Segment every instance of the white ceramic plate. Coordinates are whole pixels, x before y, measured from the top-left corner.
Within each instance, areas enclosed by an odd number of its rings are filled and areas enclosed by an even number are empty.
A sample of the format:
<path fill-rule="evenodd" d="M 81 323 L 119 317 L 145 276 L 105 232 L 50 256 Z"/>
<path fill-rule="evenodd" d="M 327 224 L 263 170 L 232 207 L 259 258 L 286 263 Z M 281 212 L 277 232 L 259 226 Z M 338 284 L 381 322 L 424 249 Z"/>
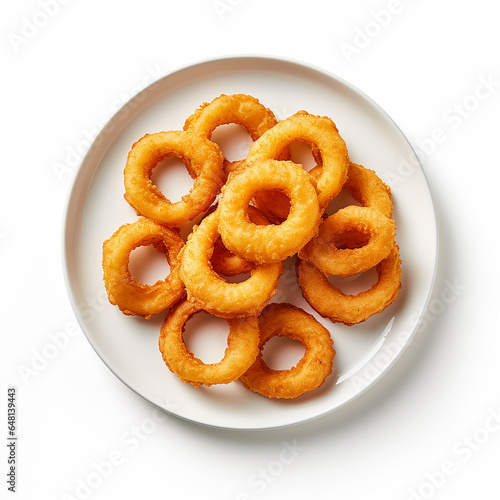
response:
<path fill-rule="evenodd" d="M 375 383 L 394 363 L 411 339 L 424 313 L 432 289 L 437 258 L 437 233 L 434 209 L 426 179 L 406 138 L 390 118 L 364 94 L 344 81 L 322 70 L 289 60 L 260 57 L 234 57 L 207 61 L 180 69 L 158 80 L 131 99 L 112 117 L 91 146 L 76 176 L 67 207 L 64 241 L 65 269 L 68 291 L 77 317 L 88 339 L 105 364 L 129 387 L 155 405 L 183 419 L 211 426 L 230 429 L 268 429 L 300 423 L 331 412 L 351 401 Z M 102 280 L 101 258 L 102 244 L 119 226 L 136 219 L 136 214 L 123 199 L 123 169 L 128 151 L 135 141 L 146 133 L 183 128 L 184 120 L 202 103 L 223 93 L 243 93 L 255 96 L 281 119 L 303 109 L 315 114 L 331 116 L 348 146 L 352 160 L 376 171 L 391 186 L 395 207 L 394 217 L 398 226 L 397 237 L 403 263 L 403 288 L 394 305 L 364 323 L 350 328 L 321 319 L 304 301 L 293 277 L 293 263 L 289 262 L 274 300 L 291 302 L 314 314 L 331 332 L 337 353 L 334 372 L 320 389 L 292 401 L 271 400 L 246 390 L 237 382 L 228 385 L 197 389 L 180 381 L 164 365 L 156 343 L 163 314 L 148 321 L 125 316 L 108 303 Z M 206 361 L 213 361 L 207 341 L 212 334 L 198 335 L 192 339 L 196 354 Z M 178 181 L 170 179 L 166 195 L 182 195 L 187 188 L 181 175 Z M 203 316 L 196 324 L 213 332 L 220 328 L 220 323 Z M 247 145 L 242 138 L 227 154 L 242 156 Z"/>

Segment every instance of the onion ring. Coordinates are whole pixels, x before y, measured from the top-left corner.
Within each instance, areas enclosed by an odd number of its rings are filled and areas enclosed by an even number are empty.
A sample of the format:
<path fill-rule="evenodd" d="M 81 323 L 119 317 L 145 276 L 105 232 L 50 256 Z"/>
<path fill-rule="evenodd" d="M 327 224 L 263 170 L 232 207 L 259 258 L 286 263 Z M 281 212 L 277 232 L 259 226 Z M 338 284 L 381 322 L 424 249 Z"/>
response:
<path fill-rule="evenodd" d="M 289 161 L 265 160 L 249 164 L 245 167 L 231 173 L 222 190 L 217 210 L 220 214 L 219 219 L 219 230 L 223 243 L 230 251 L 246 260 L 262 263 L 279 262 L 296 253 L 316 234 L 320 218 L 318 200 L 315 189 L 308 175 L 301 166 Z M 246 211 L 253 195 L 263 189 L 276 189 L 285 193 L 290 199 L 290 211 L 286 220 L 279 225 L 257 225 L 251 222 Z"/>
<path fill-rule="evenodd" d="M 248 162 L 262 161 L 268 159 L 277 159 L 282 151 L 292 143 L 298 141 L 306 142 L 312 149 L 316 158 L 321 157 L 321 164 L 314 175 L 320 208 L 324 209 L 333 198 L 339 193 L 347 178 L 349 159 L 346 144 L 338 132 L 336 125 L 330 118 L 313 115 L 304 111 L 300 111 L 295 114 L 281 121 L 271 129 L 264 133 L 251 147 L 247 158 Z M 266 213 L 265 208 L 256 203 L 256 206 Z"/>
<path fill-rule="evenodd" d="M 134 144 L 129 153 L 124 171 L 125 199 L 138 213 L 168 226 L 181 226 L 209 208 L 215 199 L 225 179 L 223 171 L 223 156 L 216 144 L 201 136 L 183 131 L 169 131 L 152 134 L 147 134 Z M 196 172 L 193 187 L 190 192 L 182 197 L 181 201 L 173 203 L 166 198 L 151 181 L 152 171 L 159 161 L 170 156 L 174 156 L 182 159 L 190 171 Z"/>
<path fill-rule="evenodd" d="M 243 94 L 237 94 L 227 95 L 223 94 L 210 102 L 202 104 L 186 121 L 184 125 L 184 129 L 211 139 L 213 131 L 219 126 L 226 124 L 237 124 L 243 126 L 254 142 L 264 133 L 272 127 L 278 122 L 273 112 L 260 103 L 255 97 Z M 236 170 L 240 165 L 242 160 L 231 162 L 225 158 L 224 165 L 226 172 Z"/>
<path fill-rule="evenodd" d="M 196 226 L 189 236 L 181 258 L 181 276 L 186 288 L 188 297 L 206 311 L 223 318 L 252 316 L 260 313 L 271 297 L 275 294 L 278 280 L 283 270 L 283 262 L 257 265 L 251 270 L 249 278 L 239 283 L 229 283 L 224 280 L 214 271 L 210 262 L 214 245 L 219 236 L 218 226 L 219 222 L 219 209 L 203 219 L 199 226 Z"/>
<path fill-rule="evenodd" d="M 393 209 L 392 197 L 390 188 L 377 176 L 376 172 L 354 162 L 350 162 L 348 173 L 348 178 L 344 186 L 352 196 L 356 200 L 364 206 L 374 208 L 383 213 L 387 218 L 391 218 Z"/>
<path fill-rule="evenodd" d="M 394 242 L 396 227 L 394 221 L 386 217 L 376 209 L 351 205 L 339 210 L 324 220 L 319 227 L 319 233 L 300 250 L 299 257 L 313 264 L 322 272 L 327 275 L 348 276 L 363 272 L 373 267 L 389 255 Z M 349 248 L 349 242 L 356 233 L 366 236 L 367 242 L 357 247 Z"/>
<path fill-rule="evenodd" d="M 228 344 L 223 359 L 217 363 L 206 364 L 189 352 L 183 341 L 182 336 L 185 324 L 193 315 L 201 311 L 200 307 L 187 300 L 180 302 L 170 310 L 160 330 L 159 343 L 159 348 L 165 363 L 170 370 L 175 373 L 183 382 L 190 383 L 196 387 L 200 385 L 210 386 L 216 384 L 227 384 L 239 378 L 253 363 L 259 351 L 258 346 L 259 336 L 258 320 L 256 316 L 245 318 L 227 319 L 229 326 Z"/>
<path fill-rule="evenodd" d="M 395 243 L 388 257 L 381 261 L 377 266 L 378 282 L 369 289 L 354 295 L 346 295 L 331 284 L 326 276 L 312 264 L 300 259 L 297 260 L 297 267 L 298 281 L 305 299 L 321 316 L 328 318 L 333 322 L 339 322 L 349 326 L 363 322 L 371 316 L 385 310 L 396 298 L 401 287 L 401 261 L 399 255 L 399 248 Z"/>
<path fill-rule="evenodd" d="M 259 346 L 260 352 L 253 364 L 240 378 L 245 388 L 271 398 L 293 399 L 322 385 L 327 376 L 331 374 L 335 352 L 329 331 L 324 327 L 312 316 L 301 309 L 289 304 L 284 303 L 278 304 L 274 303 L 267 306 L 262 312 L 259 318 L 260 338 Z M 267 341 L 274 336 L 288 337 L 302 343 L 306 350 L 304 355 L 295 366 L 287 370 L 278 370 L 270 369 L 262 359 L 262 350 Z"/>
<path fill-rule="evenodd" d="M 103 244 L 103 256 L 102 260 L 104 284 L 111 304 L 117 305 L 124 314 L 141 316 L 148 319 L 153 315 L 165 310 L 181 298 L 185 293 L 184 285 L 180 277 L 180 252 L 184 246 L 184 242 L 177 232 L 167 227 L 162 226 L 147 218 L 141 218 L 133 223 L 123 225 L 108 239 Z M 170 266 L 170 272 L 164 281 L 158 281 L 153 285 L 142 284 L 132 279 L 128 266 L 131 252 L 137 247 L 151 245 L 165 254 Z"/>

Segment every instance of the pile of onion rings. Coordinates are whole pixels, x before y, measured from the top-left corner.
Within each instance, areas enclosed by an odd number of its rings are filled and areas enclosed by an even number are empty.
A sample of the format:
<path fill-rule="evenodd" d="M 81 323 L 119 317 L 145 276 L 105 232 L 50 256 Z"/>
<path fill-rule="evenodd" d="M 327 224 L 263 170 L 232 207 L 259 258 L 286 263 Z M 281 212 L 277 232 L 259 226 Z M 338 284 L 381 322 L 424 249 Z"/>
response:
<path fill-rule="evenodd" d="M 230 383 L 239 380 L 244 388 L 270 398 L 296 398 L 321 386 L 331 373 L 336 354 L 326 321 L 352 326 L 382 311 L 394 301 L 401 287 L 401 262 L 397 243 L 391 191 L 374 172 L 350 160 L 347 146 L 331 118 L 300 111 L 281 121 L 253 96 L 242 94 L 223 95 L 203 104 L 187 118 L 181 130 L 147 133 L 132 146 L 124 167 L 125 199 L 139 217 L 136 221 L 119 227 L 103 244 L 103 278 L 109 301 L 123 313 L 147 319 L 162 312 L 166 315 L 160 330 L 158 346 L 165 364 L 182 381 L 194 386 Z M 229 326 L 226 352 L 219 363 L 205 363 L 188 350 L 183 338 L 184 328 L 189 319 L 201 311 L 225 319 Z M 153 170 L 165 157 L 181 158 L 193 180 L 193 188 L 174 204 L 152 182 Z M 151 245 L 166 255 L 170 268 L 169 275 L 151 286 L 134 281 L 129 269 L 130 254 L 136 247 Z M 293 368 L 276 370 L 266 366 L 263 355 L 266 342 L 274 336 L 293 338 L 303 344 L 306 352 Z M 212 137 L 215 128 L 228 124 L 236 124 L 245 128 L 253 142 L 245 159 L 228 161 Z M 273 302 L 286 259 L 295 259 L 298 285 L 311 309 L 311 314 L 293 304 Z M 345 294 L 329 280 L 331 276 L 348 277 L 365 273 L 377 269 L 378 282 L 370 288 L 353 295 Z M 309 144 L 316 166 L 308 171 L 292 159 L 291 146 L 295 141 Z M 328 212 L 340 191 L 348 191 L 354 203 Z M 229 280 L 230 276 L 241 276 L 240 280 Z"/>

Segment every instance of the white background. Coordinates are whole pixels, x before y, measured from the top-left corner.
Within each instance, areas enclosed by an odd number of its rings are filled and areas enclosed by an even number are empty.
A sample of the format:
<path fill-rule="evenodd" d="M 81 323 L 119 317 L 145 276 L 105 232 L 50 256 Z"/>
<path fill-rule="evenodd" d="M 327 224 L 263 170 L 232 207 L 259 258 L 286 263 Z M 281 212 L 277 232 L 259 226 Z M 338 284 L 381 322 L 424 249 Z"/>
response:
<path fill-rule="evenodd" d="M 500 75 L 497 1 L 323 0 L 298 1 L 230 0 L 163 1 L 29 0 L 2 6 L 0 49 L 4 68 L 1 83 L 0 265 L 1 269 L 2 436 L 7 434 L 7 387 L 18 388 L 17 499 L 158 499 L 162 498 L 255 499 L 298 498 L 499 500 L 498 467 L 500 455 L 500 393 L 498 271 L 495 250 L 498 215 Z M 75 171 L 59 172 L 56 165 L 63 162 L 121 104 L 146 83 L 180 67 L 209 57 L 252 54 L 290 57 L 326 69 L 359 87 L 387 111 L 421 153 L 422 162 L 434 199 L 440 232 L 439 269 L 425 324 L 394 368 L 369 391 L 343 409 L 313 422 L 274 431 L 250 432 L 215 430 L 157 413 L 152 406 L 124 386 L 100 360 L 78 328 L 66 293 L 61 262 L 61 235 L 64 207 Z M 3 443 L 1 496 L 8 498 L 6 477 L 8 448 Z M 50 351 L 55 338 L 60 338 L 60 348 Z"/>

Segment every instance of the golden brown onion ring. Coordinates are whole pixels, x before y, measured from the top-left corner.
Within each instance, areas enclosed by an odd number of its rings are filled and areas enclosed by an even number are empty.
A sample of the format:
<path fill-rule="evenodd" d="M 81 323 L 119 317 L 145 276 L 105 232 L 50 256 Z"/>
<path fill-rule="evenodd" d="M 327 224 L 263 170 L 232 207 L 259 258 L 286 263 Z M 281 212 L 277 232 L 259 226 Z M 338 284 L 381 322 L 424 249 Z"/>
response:
<path fill-rule="evenodd" d="M 313 115 L 303 111 L 299 112 L 281 121 L 271 129 L 264 133 L 251 147 L 247 158 L 247 162 L 257 162 L 268 159 L 277 159 L 282 151 L 294 142 L 299 141 L 307 143 L 312 149 L 315 157 L 321 157 L 321 162 L 314 175 L 320 208 L 324 209 L 333 198 L 339 193 L 347 178 L 349 159 L 346 144 L 338 132 L 336 125 L 330 118 Z M 266 213 L 265 207 L 256 204 L 257 208 Z"/>
<path fill-rule="evenodd" d="M 331 372 L 335 352 L 329 331 L 324 327 L 312 316 L 301 309 L 289 304 L 273 304 L 267 306 L 262 312 L 259 318 L 260 338 L 259 348 L 260 352 L 253 364 L 240 378 L 245 388 L 261 394 L 270 398 L 278 398 L 291 399 L 320 387 Z M 287 337 L 301 342 L 305 348 L 305 353 L 294 368 L 282 370 L 275 370 L 268 367 L 262 358 L 262 351 L 267 341 L 275 336 Z"/>
<path fill-rule="evenodd" d="M 388 257 L 380 262 L 377 266 L 378 282 L 369 289 L 354 295 L 346 295 L 331 284 L 327 277 L 313 265 L 305 261 L 298 259 L 297 264 L 298 281 L 305 299 L 321 316 L 329 318 L 332 322 L 341 322 L 348 326 L 363 322 L 371 316 L 381 312 L 391 304 L 397 296 L 401 287 L 401 261 L 399 255 L 399 247 L 394 245 Z"/>
<path fill-rule="evenodd" d="M 319 227 L 319 233 L 300 250 L 299 257 L 313 264 L 322 272 L 327 275 L 348 276 L 363 272 L 375 266 L 382 260 L 387 257 L 393 246 L 396 229 L 394 221 L 386 217 L 376 209 L 351 205 L 339 210 L 324 220 Z M 351 248 L 350 241 L 356 233 L 365 237 L 365 241 L 359 246 Z"/>
<path fill-rule="evenodd" d="M 361 165 L 351 162 L 348 171 L 348 178 L 344 186 L 356 200 L 364 206 L 374 208 L 383 213 L 387 218 L 391 218 L 393 209 L 392 197 L 390 188 L 378 176 L 375 171 L 369 169 Z"/>
<path fill-rule="evenodd" d="M 289 161 L 265 160 L 248 163 L 245 167 L 231 173 L 221 192 L 218 208 L 219 216 L 219 230 L 224 245 L 233 253 L 245 259 L 260 263 L 279 262 L 294 254 L 316 234 L 320 218 L 319 205 L 315 189 L 308 175 L 301 166 Z M 264 189 L 276 189 L 284 193 L 290 200 L 290 211 L 286 220 L 279 225 L 256 225 L 249 219 L 247 210 L 254 193 Z"/>
<path fill-rule="evenodd" d="M 168 308 L 184 295 L 185 289 L 180 277 L 180 259 L 179 254 L 184 246 L 184 242 L 177 232 L 167 227 L 162 226 L 147 218 L 140 218 L 136 222 L 123 225 L 108 239 L 103 243 L 103 278 L 110 303 L 117 306 L 125 315 L 137 315 L 149 319 L 151 315 L 156 314 Z M 152 285 L 142 284 L 132 279 L 129 269 L 130 254 L 136 247 L 152 245 L 158 250 L 165 254 L 170 266 L 170 272 L 164 281 L 159 281 Z"/>
<path fill-rule="evenodd" d="M 260 103 L 255 97 L 243 94 L 236 94 L 228 95 L 222 94 L 209 103 L 202 104 L 186 121 L 184 125 L 184 129 L 211 139 L 213 132 L 218 126 L 228 124 L 237 124 L 243 126 L 253 140 L 254 141 L 260 137 L 263 133 L 273 127 L 277 122 L 276 118 L 273 112 Z M 240 164 L 241 160 L 231 162 L 224 158 L 224 167 L 227 172 L 236 170 Z"/>
<path fill-rule="evenodd" d="M 349 165 L 348 178 L 343 187 L 348 191 L 355 200 L 359 202 L 362 206 L 374 208 L 383 213 L 386 217 L 391 218 L 393 209 L 392 196 L 390 188 L 378 176 L 376 172 L 351 161 Z M 310 171 L 311 175 L 318 175 L 320 171 L 318 167 L 316 167 Z"/>
<path fill-rule="evenodd" d="M 254 361 L 259 351 L 258 347 L 259 335 L 258 320 L 256 316 L 236 319 L 227 319 L 230 329 L 223 359 L 217 363 L 206 364 L 189 352 L 183 340 L 183 333 L 186 322 L 195 314 L 201 311 L 200 307 L 187 300 L 180 302 L 170 310 L 161 328 L 159 339 L 159 348 L 165 363 L 172 372 L 176 373 L 180 380 L 195 386 L 203 385 L 208 386 L 215 384 L 227 384 L 239 378 Z"/>
<path fill-rule="evenodd" d="M 249 278 L 239 283 L 228 283 L 214 271 L 210 262 L 214 245 L 220 235 L 218 231 L 219 217 L 219 211 L 218 210 L 203 219 L 199 226 L 196 226 L 189 236 L 181 258 L 181 276 L 186 288 L 188 297 L 206 311 L 223 318 L 252 316 L 260 313 L 271 297 L 275 294 L 278 280 L 283 270 L 283 262 L 257 265 L 251 270 Z"/>
<path fill-rule="evenodd" d="M 134 144 L 129 153 L 124 171 L 125 199 L 138 213 L 168 226 L 181 226 L 209 208 L 215 199 L 225 179 L 223 171 L 223 156 L 217 145 L 201 136 L 183 131 L 169 131 L 152 134 L 147 134 Z M 173 203 L 168 200 L 151 181 L 152 170 L 163 159 L 171 156 L 178 157 L 188 166 L 188 170 L 196 172 L 193 187 L 189 193 L 183 196 L 180 201 Z"/>

